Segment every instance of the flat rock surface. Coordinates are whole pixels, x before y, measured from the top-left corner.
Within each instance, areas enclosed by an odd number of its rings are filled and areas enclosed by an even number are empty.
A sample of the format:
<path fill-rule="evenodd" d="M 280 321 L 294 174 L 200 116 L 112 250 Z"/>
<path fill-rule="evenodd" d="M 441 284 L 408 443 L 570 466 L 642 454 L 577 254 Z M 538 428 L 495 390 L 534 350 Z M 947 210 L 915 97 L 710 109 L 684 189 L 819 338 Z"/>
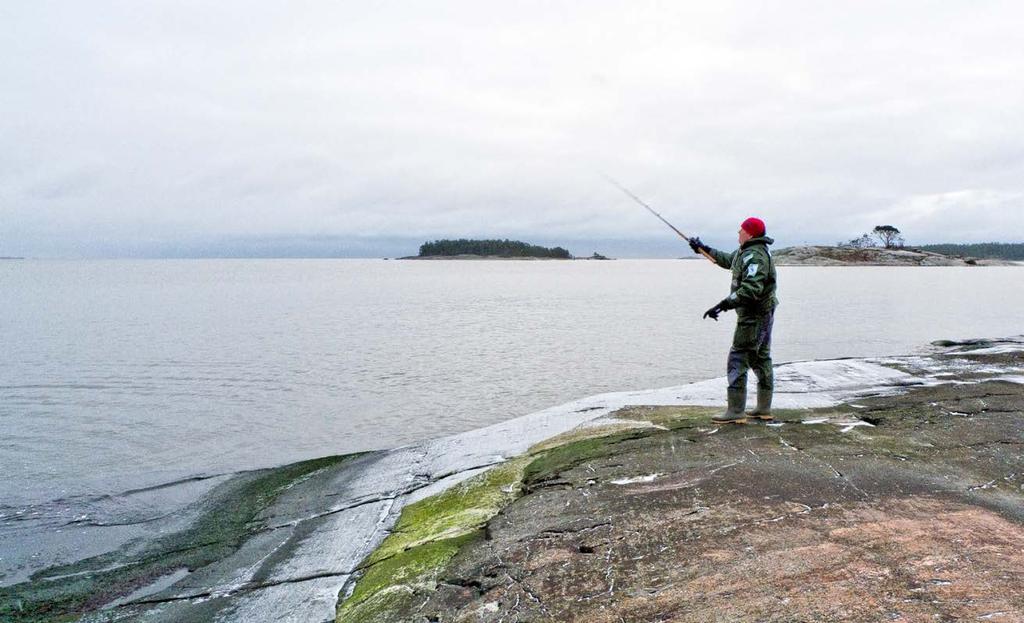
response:
<path fill-rule="evenodd" d="M 1024 385 L 1003 380 L 979 380 L 913 388 L 903 395 L 873 397 L 833 409 L 780 411 L 777 422 L 711 427 L 706 414 L 685 409 L 674 416 L 671 407 L 629 407 L 617 414 L 624 419 L 657 421 L 667 429 L 609 438 L 605 450 L 555 463 L 527 483 L 527 493 L 490 521 L 484 537 L 463 548 L 445 571 L 436 590 L 420 598 L 401 620 L 458 622 L 569 621 L 589 622 L 660 621 L 1024 621 Z M 998 358 L 1001 366 L 1021 364 L 1021 353 L 972 354 L 973 359 Z"/>

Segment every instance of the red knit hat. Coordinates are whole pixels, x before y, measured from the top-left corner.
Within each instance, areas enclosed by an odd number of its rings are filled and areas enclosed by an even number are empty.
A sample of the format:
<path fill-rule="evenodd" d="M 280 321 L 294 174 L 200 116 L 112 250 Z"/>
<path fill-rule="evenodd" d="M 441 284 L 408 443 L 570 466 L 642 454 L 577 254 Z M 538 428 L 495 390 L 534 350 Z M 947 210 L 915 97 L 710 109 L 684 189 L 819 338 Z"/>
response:
<path fill-rule="evenodd" d="M 740 227 L 753 237 L 759 237 L 765 235 L 766 227 L 763 221 L 755 217 L 751 217 L 744 220 Z"/>

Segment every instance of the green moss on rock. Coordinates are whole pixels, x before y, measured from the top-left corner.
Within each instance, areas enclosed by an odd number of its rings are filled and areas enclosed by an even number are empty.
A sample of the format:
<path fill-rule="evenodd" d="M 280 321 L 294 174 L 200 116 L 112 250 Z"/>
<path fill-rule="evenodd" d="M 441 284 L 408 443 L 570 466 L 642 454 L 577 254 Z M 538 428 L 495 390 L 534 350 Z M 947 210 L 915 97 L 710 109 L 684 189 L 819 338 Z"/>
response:
<path fill-rule="evenodd" d="M 524 470 L 523 481 L 526 487 L 556 475 L 560 472 L 586 461 L 603 457 L 613 453 L 616 445 L 623 442 L 648 436 L 658 430 L 644 429 L 638 429 L 625 432 L 577 441 L 552 449 L 535 457 Z"/>
<path fill-rule="evenodd" d="M 370 566 L 358 582 L 351 596 L 340 605 L 337 615 L 337 623 L 389 623 L 394 620 L 392 614 L 408 605 L 410 599 L 419 592 L 429 592 L 435 588 L 437 577 L 462 546 L 480 536 L 480 529 L 457 537 L 423 543 L 411 549 L 398 552 Z"/>
<path fill-rule="evenodd" d="M 406 605 L 408 599 L 418 592 L 433 589 L 437 576 L 462 545 L 478 536 L 482 527 L 503 508 L 521 494 L 523 472 L 530 459 L 522 457 L 507 462 L 432 496 L 404 508 L 391 534 L 361 565 L 364 570 L 351 595 L 340 604 L 337 615 L 338 623 L 362 623 L 374 621 L 388 621 L 390 614 Z"/>
<path fill-rule="evenodd" d="M 704 423 L 704 420 L 721 411 L 721 408 L 696 406 L 630 406 L 619 410 L 612 414 L 613 418 L 628 421 L 641 421 L 671 429 L 698 423 Z"/>
<path fill-rule="evenodd" d="M 510 502 L 519 496 L 523 470 L 527 461 L 523 459 L 515 459 L 500 465 L 440 493 L 405 507 L 391 534 L 367 560 L 365 565 L 373 565 L 398 553 L 428 542 L 453 538 L 476 530 Z"/>

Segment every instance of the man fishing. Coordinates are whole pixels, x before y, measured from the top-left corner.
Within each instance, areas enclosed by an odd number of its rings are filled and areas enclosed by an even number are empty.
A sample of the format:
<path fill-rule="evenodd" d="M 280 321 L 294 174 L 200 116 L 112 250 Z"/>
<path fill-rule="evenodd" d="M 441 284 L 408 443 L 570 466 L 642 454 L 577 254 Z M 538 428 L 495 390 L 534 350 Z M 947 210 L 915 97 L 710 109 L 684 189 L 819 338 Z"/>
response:
<path fill-rule="evenodd" d="M 745 412 L 748 369 L 753 368 L 758 381 L 757 407 L 748 414 L 755 419 L 772 420 L 773 372 L 770 352 L 774 310 L 778 303 L 776 296 L 776 271 L 768 246 L 775 241 L 767 236 L 764 221 L 751 217 L 742 223 L 738 233 L 739 248 L 730 254 L 708 247 L 696 237 L 687 240 L 695 253 L 704 255 L 721 267 L 732 270 L 732 281 L 730 295 L 707 311 L 703 317 L 717 321 L 720 314 L 731 309 L 736 309 L 737 323 L 728 360 L 727 373 L 728 383 L 727 396 L 728 406 L 726 411 L 711 418 L 717 423 L 745 423 L 748 416 Z"/>
<path fill-rule="evenodd" d="M 779 304 L 776 298 L 776 270 L 768 248 L 775 241 L 766 235 L 765 222 L 752 216 L 742 223 L 738 233 L 740 247 L 732 253 L 724 253 L 702 243 L 699 238 L 687 236 L 631 191 L 608 176 L 604 176 L 606 180 L 659 219 L 690 245 L 694 252 L 702 255 L 723 268 L 731 269 L 733 277 L 730 295 L 705 313 L 704 318 L 711 318 L 716 321 L 722 312 L 732 309 L 737 311 L 737 325 L 728 361 L 727 411 L 712 418 L 717 423 L 745 423 L 748 416 L 745 412 L 747 373 L 752 366 L 758 381 L 758 406 L 748 415 L 756 419 L 772 420 L 771 410 L 774 382 L 770 349 L 775 307 Z"/>

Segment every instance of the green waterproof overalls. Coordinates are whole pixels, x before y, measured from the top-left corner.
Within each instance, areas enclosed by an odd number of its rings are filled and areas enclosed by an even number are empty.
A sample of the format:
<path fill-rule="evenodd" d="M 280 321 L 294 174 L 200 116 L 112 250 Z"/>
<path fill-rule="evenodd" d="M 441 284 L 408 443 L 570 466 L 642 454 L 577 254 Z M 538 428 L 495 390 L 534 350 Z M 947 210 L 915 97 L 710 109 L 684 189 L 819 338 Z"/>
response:
<path fill-rule="evenodd" d="M 770 350 L 775 307 L 779 304 L 776 295 L 776 271 L 768 246 L 775 241 L 765 235 L 748 241 L 733 253 L 726 253 L 710 248 L 710 253 L 718 265 L 732 271 L 731 293 L 725 302 L 737 312 L 737 322 L 732 347 L 729 354 L 727 369 L 729 390 L 745 391 L 747 384 L 747 371 L 753 367 L 760 390 L 772 391 L 774 386 L 772 364 Z"/>

